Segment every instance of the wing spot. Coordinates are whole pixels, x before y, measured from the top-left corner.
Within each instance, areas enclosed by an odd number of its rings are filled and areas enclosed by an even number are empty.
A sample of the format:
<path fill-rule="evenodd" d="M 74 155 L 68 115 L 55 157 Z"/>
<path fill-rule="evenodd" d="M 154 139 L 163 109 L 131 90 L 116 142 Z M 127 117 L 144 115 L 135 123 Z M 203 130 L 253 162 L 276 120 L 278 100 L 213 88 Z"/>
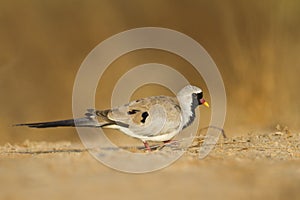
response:
<path fill-rule="evenodd" d="M 133 109 L 133 110 L 128 111 L 127 114 L 132 115 L 132 114 L 136 114 L 136 113 L 141 111 L 139 110 Z"/>
<path fill-rule="evenodd" d="M 143 112 L 142 114 L 142 118 L 141 122 L 144 123 L 145 123 L 146 118 L 149 116 L 148 112 Z"/>

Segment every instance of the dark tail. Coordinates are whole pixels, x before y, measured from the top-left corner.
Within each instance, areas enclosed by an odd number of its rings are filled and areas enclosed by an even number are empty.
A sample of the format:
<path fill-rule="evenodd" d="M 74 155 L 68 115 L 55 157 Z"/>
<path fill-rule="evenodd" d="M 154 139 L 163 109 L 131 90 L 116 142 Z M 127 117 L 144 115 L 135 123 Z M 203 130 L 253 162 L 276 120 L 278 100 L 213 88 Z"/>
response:
<path fill-rule="evenodd" d="M 90 118 L 80 118 L 76 119 L 73 119 L 56 121 L 48 122 L 29 123 L 20 124 L 16 124 L 13 126 L 26 126 L 32 128 L 42 128 L 61 127 L 101 127 L 106 124 L 100 124 L 97 120 Z"/>

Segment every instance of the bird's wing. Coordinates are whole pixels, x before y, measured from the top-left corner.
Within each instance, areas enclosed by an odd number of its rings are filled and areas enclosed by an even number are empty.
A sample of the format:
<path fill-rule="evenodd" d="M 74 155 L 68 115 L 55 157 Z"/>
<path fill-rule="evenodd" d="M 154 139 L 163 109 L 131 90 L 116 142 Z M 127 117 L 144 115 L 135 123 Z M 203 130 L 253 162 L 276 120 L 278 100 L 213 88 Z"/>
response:
<path fill-rule="evenodd" d="M 181 110 L 179 105 L 177 99 L 173 97 L 163 96 L 156 96 L 137 100 L 119 107 L 108 110 L 99 111 L 95 111 L 97 116 L 99 116 L 106 122 L 111 123 L 106 127 L 110 128 L 122 128 L 122 130 L 126 129 L 136 135 L 145 136 L 154 136 L 168 133 L 178 129 L 181 123 Z"/>

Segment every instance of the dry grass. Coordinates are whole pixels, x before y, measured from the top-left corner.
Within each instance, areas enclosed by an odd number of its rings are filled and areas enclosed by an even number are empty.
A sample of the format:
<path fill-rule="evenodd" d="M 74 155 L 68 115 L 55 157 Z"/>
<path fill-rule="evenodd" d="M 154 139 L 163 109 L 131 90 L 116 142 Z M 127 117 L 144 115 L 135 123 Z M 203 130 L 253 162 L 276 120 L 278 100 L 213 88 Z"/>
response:
<path fill-rule="evenodd" d="M 266 134 L 253 134 L 243 137 L 236 137 L 221 139 L 209 156 L 203 160 L 199 160 L 197 151 L 202 140 L 196 140 L 181 159 L 171 166 L 157 172 L 147 174 L 135 175 L 121 173 L 105 167 L 100 163 L 93 159 L 81 145 L 68 142 L 58 142 L 54 143 L 44 142 L 33 142 L 27 141 L 17 145 L 6 144 L 0 148 L 0 186 L 2 190 L 0 199 L 49 199 L 63 199 L 68 198 L 79 199 L 83 198 L 96 199 L 100 198 L 111 199 L 138 199 L 142 198 L 151 199 L 158 198 L 162 195 L 167 193 L 170 199 L 179 199 L 186 197 L 193 199 L 205 198 L 222 199 L 299 199 L 298 189 L 300 185 L 300 133 L 285 133 L 283 130 Z M 104 154 L 108 150 L 103 150 Z"/>

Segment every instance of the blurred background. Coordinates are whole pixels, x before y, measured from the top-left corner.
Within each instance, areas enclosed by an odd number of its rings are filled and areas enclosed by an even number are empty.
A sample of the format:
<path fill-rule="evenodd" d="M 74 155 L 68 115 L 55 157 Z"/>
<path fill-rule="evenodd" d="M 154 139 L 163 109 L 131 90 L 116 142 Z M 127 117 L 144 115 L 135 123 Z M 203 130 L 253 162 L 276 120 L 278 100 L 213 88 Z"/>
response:
<path fill-rule="evenodd" d="M 109 0 L 93 1 L 65 0 L 39 1 L 41 0 L 13 1 L 0 1 L 0 88 L 1 92 L 0 105 L 0 144 L 22 142 L 27 139 L 53 141 L 64 140 L 79 141 L 76 130 L 72 128 L 34 130 L 22 127 L 12 127 L 12 124 L 18 123 L 67 119 L 72 116 L 72 90 L 76 74 L 81 64 L 90 51 L 102 41 L 115 34 L 132 28 L 152 26 L 174 29 L 192 37 L 204 47 L 216 63 L 223 77 L 228 99 L 225 130 L 229 136 L 246 134 L 250 132 L 272 131 L 277 124 L 287 126 L 292 130 L 299 130 L 300 96 L 299 92 L 300 56 L 300 2 L 291 0 L 285 1 L 270 0 L 262 1 L 230 0 L 225 2 L 217 0 L 205 1 L 156 0 L 150 1 L 128 0 Z M 107 108 L 110 104 L 110 96 L 115 83 L 125 72 L 137 65 L 150 62 L 156 62 L 172 66 L 183 74 L 191 83 L 202 87 L 208 96 L 205 84 L 189 63 L 174 54 L 156 50 L 141 50 L 124 55 L 115 61 L 100 80 L 97 95 L 97 109 Z M 166 94 L 172 95 L 169 90 L 157 85 L 146 85 L 135 92 L 132 98 L 144 97 L 149 95 Z M 209 111 L 202 108 L 201 127 L 207 126 L 210 115 Z"/>

